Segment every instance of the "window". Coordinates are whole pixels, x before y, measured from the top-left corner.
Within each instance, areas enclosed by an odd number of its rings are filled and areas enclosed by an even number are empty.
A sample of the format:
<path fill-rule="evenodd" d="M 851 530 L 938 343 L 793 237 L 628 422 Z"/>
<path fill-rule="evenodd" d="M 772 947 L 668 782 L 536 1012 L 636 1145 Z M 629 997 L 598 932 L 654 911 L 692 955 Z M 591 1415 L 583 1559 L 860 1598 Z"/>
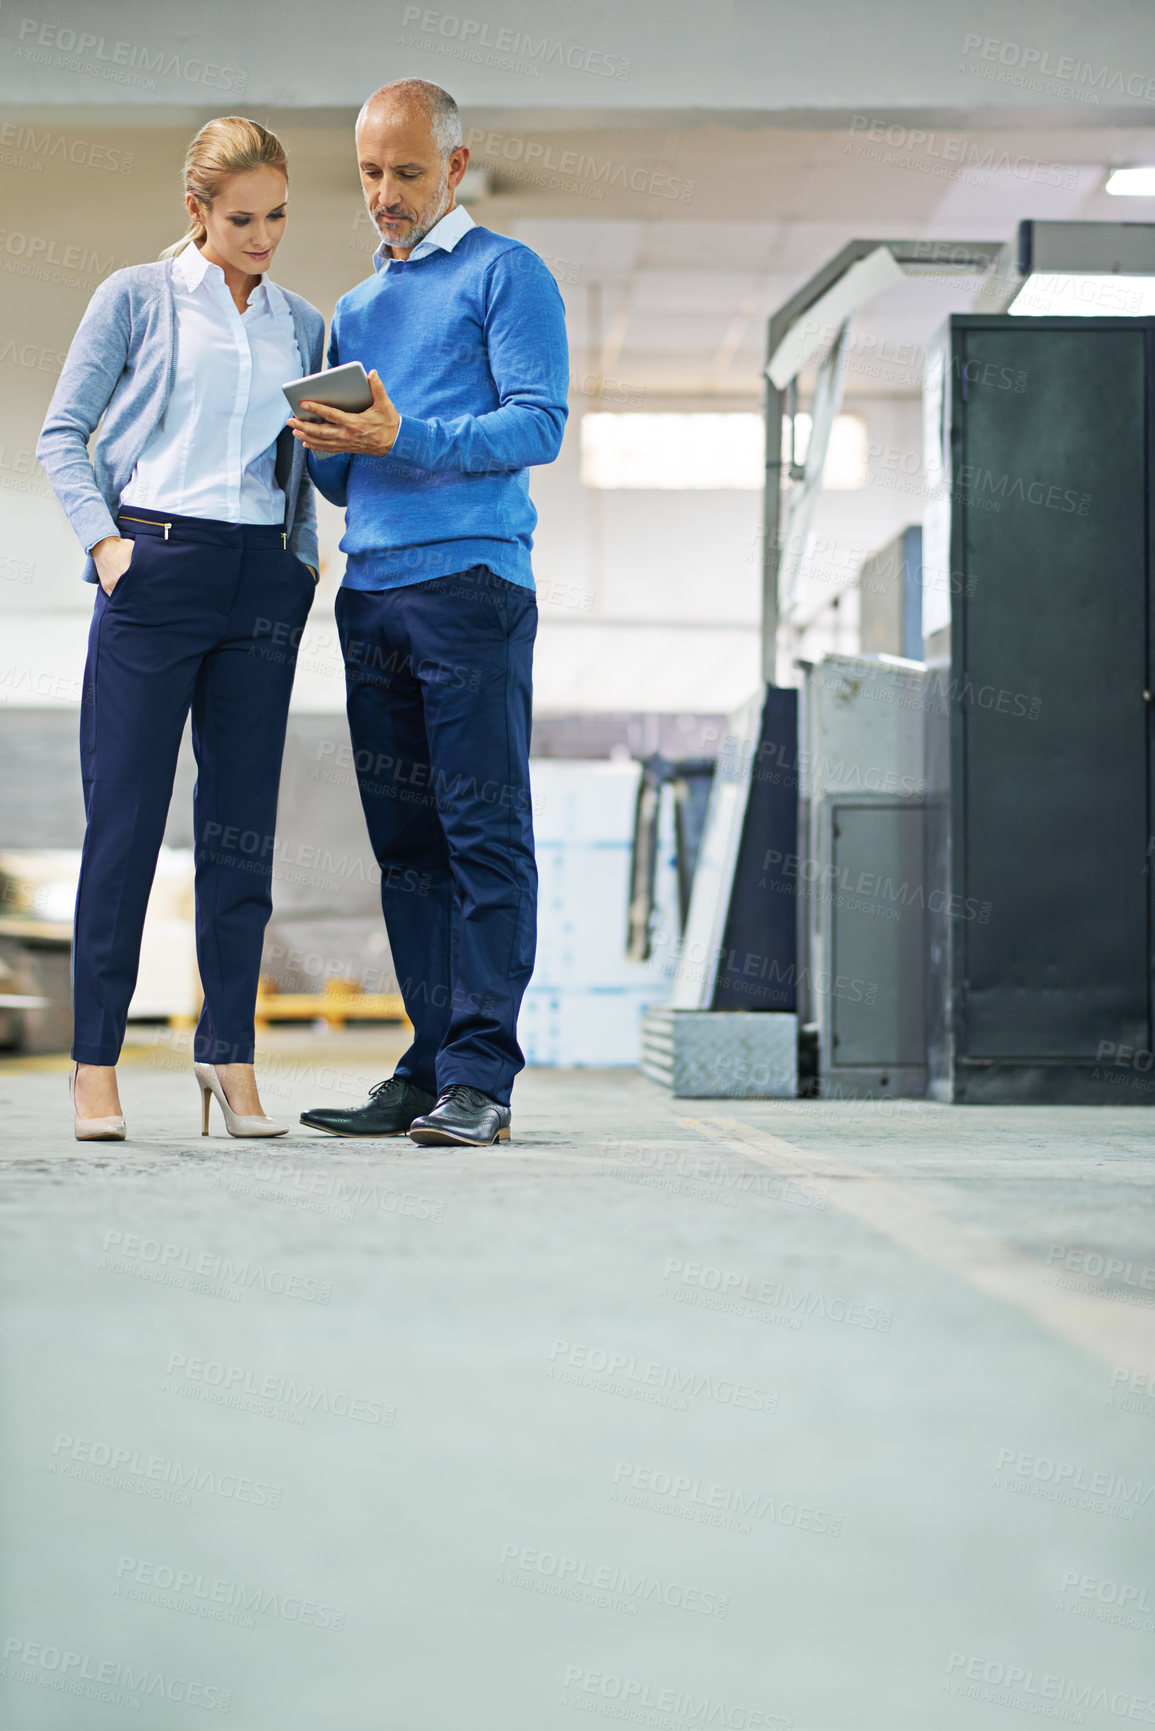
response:
<path fill-rule="evenodd" d="M 862 417 L 854 414 L 841 414 L 836 417 L 832 430 L 823 471 L 822 486 L 827 491 L 858 490 L 867 485 L 869 450 L 866 425 Z M 805 461 L 813 421 L 809 414 L 800 413 L 795 416 L 795 458 L 800 464 Z M 782 458 L 785 463 L 790 460 L 789 439 L 789 422 L 784 422 Z"/>
<path fill-rule="evenodd" d="M 581 478 L 587 486 L 605 489 L 728 489 L 761 490 L 764 479 L 764 442 L 762 417 L 755 413 L 620 413 L 598 412 L 585 415 L 581 424 Z"/>
<path fill-rule="evenodd" d="M 762 415 L 749 412 L 688 412 L 631 413 L 597 412 L 586 414 L 581 421 L 581 478 L 586 486 L 602 489 L 718 490 L 761 490 L 764 483 L 764 429 Z M 836 419 L 823 476 L 823 486 L 836 491 L 865 487 L 868 451 L 865 422 L 858 415 L 841 415 Z M 796 420 L 797 455 L 803 455 L 810 430 L 810 416 L 799 415 Z"/>

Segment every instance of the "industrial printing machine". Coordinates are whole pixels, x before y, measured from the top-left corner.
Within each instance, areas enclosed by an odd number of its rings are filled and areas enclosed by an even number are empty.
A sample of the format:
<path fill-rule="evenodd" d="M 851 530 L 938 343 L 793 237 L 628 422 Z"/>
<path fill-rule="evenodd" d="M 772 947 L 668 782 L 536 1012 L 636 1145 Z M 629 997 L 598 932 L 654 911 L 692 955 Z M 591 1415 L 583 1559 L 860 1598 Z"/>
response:
<path fill-rule="evenodd" d="M 1152 762 L 1155 324 L 1138 289 L 1155 277 L 1155 224 L 1023 223 L 1013 244 L 853 242 L 771 320 L 767 384 L 764 688 L 732 717 L 712 785 L 671 1001 L 644 1018 L 643 1069 L 679 1096 L 929 1097 L 944 1102 L 1145 1102 L 1153 1051 Z M 953 313 L 925 361 L 922 525 L 887 555 L 896 580 L 862 620 L 868 655 L 791 658 L 790 608 L 835 413 L 853 313 L 904 276 L 938 267 L 982 284 L 974 311 Z M 797 412 L 797 374 L 820 353 L 806 460 L 780 457 L 779 431 Z M 778 680 L 784 658 L 797 687 Z"/>

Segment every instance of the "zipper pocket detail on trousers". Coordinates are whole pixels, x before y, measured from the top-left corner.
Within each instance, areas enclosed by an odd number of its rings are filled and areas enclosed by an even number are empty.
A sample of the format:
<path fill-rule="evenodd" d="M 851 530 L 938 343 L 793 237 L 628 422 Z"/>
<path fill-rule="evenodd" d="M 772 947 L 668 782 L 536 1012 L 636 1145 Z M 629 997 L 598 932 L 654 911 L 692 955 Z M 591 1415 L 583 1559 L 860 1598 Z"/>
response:
<path fill-rule="evenodd" d="M 143 523 L 150 526 L 156 526 L 163 527 L 164 533 L 164 539 L 167 541 L 169 537 L 169 531 L 172 526 L 171 522 L 158 523 L 151 519 L 144 519 L 127 514 L 121 513 L 121 520 L 133 522 Z"/>

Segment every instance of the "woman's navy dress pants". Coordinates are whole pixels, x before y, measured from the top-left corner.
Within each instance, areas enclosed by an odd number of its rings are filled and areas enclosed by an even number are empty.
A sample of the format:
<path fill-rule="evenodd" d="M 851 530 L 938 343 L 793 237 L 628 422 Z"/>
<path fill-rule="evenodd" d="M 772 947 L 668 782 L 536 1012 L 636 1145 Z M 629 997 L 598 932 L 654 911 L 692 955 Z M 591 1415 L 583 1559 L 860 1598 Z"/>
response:
<path fill-rule="evenodd" d="M 135 540 L 132 560 L 109 597 L 98 586 L 82 692 L 81 759 L 87 823 L 76 905 L 73 970 L 75 1019 L 73 1059 L 102 1066 L 117 1063 L 137 975 L 144 918 L 166 823 L 183 729 L 191 708 L 197 775 L 194 805 L 196 943 L 205 1003 L 195 1037 L 196 1060 L 212 1063 L 252 1062 L 254 1049 L 254 1010 L 265 927 L 270 913 L 277 795 L 297 646 L 315 593 L 313 575 L 285 546 L 281 529 L 176 517 L 130 507 L 120 516 L 120 533 Z"/>

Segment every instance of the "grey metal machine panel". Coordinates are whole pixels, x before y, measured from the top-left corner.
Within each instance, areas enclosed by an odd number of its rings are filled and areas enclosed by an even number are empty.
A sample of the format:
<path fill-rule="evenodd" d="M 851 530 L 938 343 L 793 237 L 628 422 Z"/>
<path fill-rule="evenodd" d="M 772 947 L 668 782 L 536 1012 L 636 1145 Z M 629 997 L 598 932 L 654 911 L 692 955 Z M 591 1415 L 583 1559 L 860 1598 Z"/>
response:
<path fill-rule="evenodd" d="M 946 1099 L 1099 1101 L 1120 1097 L 1099 1060 L 1104 1047 L 1151 1050 L 1149 880 L 1145 874 L 1149 806 L 1149 321 L 983 318 L 970 315 L 950 321 L 951 566 L 961 579 L 951 590 L 950 661 L 936 676 L 949 712 L 949 752 L 928 740 L 940 787 L 930 846 L 950 910 L 932 915 L 932 1092 Z M 1025 379 L 1023 390 L 1004 388 L 1009 378 Z"/>
<path fill-rule="evenodd" d="M 819 1086 L 823 1096 L 868 1097 L 923 1094 L 925 1087 L 925 876 L 923 850 L 925 668 L 913 661 L 832 655 L 806 669 L 802 706 L 803 847 L 797 865 L 801 964 L 799 1013 L 818 1030 Z"/>
<path fill-rule="evenodd" d="M 834 984 L 831 995 L 830 1052 L 824 1075 L 834 1078 L 853 1070 L 881 1091 L 922 1094 L 926 1085 L 924 815 L 922 803 L 849 803 L 836 799 L 828 803 L 835 885 L 849 887 L 835 899 L 831 912 L 831 955 Z"/>

